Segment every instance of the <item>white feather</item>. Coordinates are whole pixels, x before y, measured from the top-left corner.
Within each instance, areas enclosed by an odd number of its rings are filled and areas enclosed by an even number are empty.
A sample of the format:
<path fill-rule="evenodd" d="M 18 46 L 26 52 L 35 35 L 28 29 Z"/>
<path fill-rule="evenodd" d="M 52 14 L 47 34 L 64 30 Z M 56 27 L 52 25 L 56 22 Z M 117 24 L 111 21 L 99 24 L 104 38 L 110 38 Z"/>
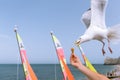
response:
<path fill-rule="evenodd" d="M 105 12 L 107 4 L 107 1 L 109 0 L 91 0 L 91 26 L 89 27 L 93 27 L 93 25 L 104 29 L 106 28 L 105 21 Z"/>
<path fill-rule="evenodd" d="M 90 9 L 83 14 L 82 16 L 82 20 L 86 26 L 87 28 L 84 34 L 77 40 L 76 41 L 75 43 L 78 45 L 85 42 L 92 40 L 97 40 L 102 42 L 103 44 L 102 50 L 103 54 L 105 53 L 104 49 L 105 43 L 104 44 L 103 39 L 106 39 L 108 42 L 108 48 L 112 54 L 112 49 L 110 47 L 110 42 L 116 41 L 120 41 L 120 24 L 113 26 L 109 28 L 106 27 L 105 20 L 105 13 L 106 7 L 108 0 L 91 0 L 91 9 Z"/>
<path fill-rule="evenodd" d="M 120 42 L 120 24 L 118 24 L 113 26 L 109 28 L 108 29 L 108 37 L 111 42 L 116 43 Z"/>

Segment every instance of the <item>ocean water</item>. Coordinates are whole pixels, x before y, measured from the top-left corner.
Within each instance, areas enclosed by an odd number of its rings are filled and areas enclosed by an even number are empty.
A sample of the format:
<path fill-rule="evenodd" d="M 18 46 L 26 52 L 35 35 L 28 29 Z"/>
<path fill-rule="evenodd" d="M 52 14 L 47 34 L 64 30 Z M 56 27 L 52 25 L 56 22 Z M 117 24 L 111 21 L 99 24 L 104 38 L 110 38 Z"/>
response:
<path fill-rule="evenodd" d="M 31 65 L 39 80 L 63 80 L 63 77 L 60 66 L 59 64 L 33 64 Z M 21 65 L 13 64 L 0 64 L 0 80 L 25 80 L 24 77 L 24 75 L 23 70 Z M 98 64 L 94 64 L 94 66 L 97 70 L 99 73 L 104 74 L 105 74 L 110 71 L 114 69 L 116 67 L 113 65 L 106 65 Z M 70 65 L 68 65 L 71 71 L 75 78 L 75 80 L 81 80 L 86 78 L 82 73 L 77 70 L 77 69 Z"/>

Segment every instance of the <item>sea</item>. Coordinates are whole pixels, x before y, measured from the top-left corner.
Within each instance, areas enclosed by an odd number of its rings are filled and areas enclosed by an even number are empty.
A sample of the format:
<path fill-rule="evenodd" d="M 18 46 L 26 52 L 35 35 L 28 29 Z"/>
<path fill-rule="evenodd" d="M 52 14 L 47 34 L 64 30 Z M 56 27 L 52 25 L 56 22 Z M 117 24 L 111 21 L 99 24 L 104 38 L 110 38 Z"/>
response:
<path fill-rule="evenodd" d="M 61 70 L 61 68 L 59 64 L 31 64 L 32 67 L 34 71 L 38 78 L 38 80 L 63 80 L 63 76 Z M 25 80 L 23 71 L 22 66 L 21 64 L 0 64 L 0 80 Z M 106 75 L 107 72 L 112 71 L 115 67 L 115 65 L 109 65 L 97 64 L 93 64 L 93 65 L 99 73 Z M 84 75 L 74 67 L 69 64 L 68 65 L 68 66 L 70 69 L 72 73 L 75 78 L 75 80 L 83 80 L 87 79 L 85 75 Z"/>

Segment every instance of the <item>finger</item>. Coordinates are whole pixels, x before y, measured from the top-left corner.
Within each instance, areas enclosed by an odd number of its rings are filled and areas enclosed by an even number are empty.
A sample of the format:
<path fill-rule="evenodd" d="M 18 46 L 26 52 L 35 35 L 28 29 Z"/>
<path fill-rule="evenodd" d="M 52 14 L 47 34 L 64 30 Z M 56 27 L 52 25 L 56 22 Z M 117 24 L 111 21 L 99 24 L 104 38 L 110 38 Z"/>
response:
<path fill-rule="evenodd" d="M 70 61 L 74 61 L 75 55 L 72 53 L 71 52 Z"/>

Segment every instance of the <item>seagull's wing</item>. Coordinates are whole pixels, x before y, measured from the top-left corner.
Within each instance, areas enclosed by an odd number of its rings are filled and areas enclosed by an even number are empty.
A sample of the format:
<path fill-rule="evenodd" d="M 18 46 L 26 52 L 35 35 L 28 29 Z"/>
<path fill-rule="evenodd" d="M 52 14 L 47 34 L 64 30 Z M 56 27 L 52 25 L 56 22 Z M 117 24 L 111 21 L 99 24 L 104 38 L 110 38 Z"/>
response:
<path fill-rule="evenodd" d="M 106 7 L 108 0 L 91 0 L 91 25 L 93 26 L 97 26 L 103 28 L 103 29 L 106 28 L 105 21 L 105 13 Z"/>
<path fill-rule="evenodd" d="M 87 28 L 90 26 L 91 18 L 91 8 L 90 8 L 86 11 L 85 11 L 81 18 L 81 19 Z"/>

